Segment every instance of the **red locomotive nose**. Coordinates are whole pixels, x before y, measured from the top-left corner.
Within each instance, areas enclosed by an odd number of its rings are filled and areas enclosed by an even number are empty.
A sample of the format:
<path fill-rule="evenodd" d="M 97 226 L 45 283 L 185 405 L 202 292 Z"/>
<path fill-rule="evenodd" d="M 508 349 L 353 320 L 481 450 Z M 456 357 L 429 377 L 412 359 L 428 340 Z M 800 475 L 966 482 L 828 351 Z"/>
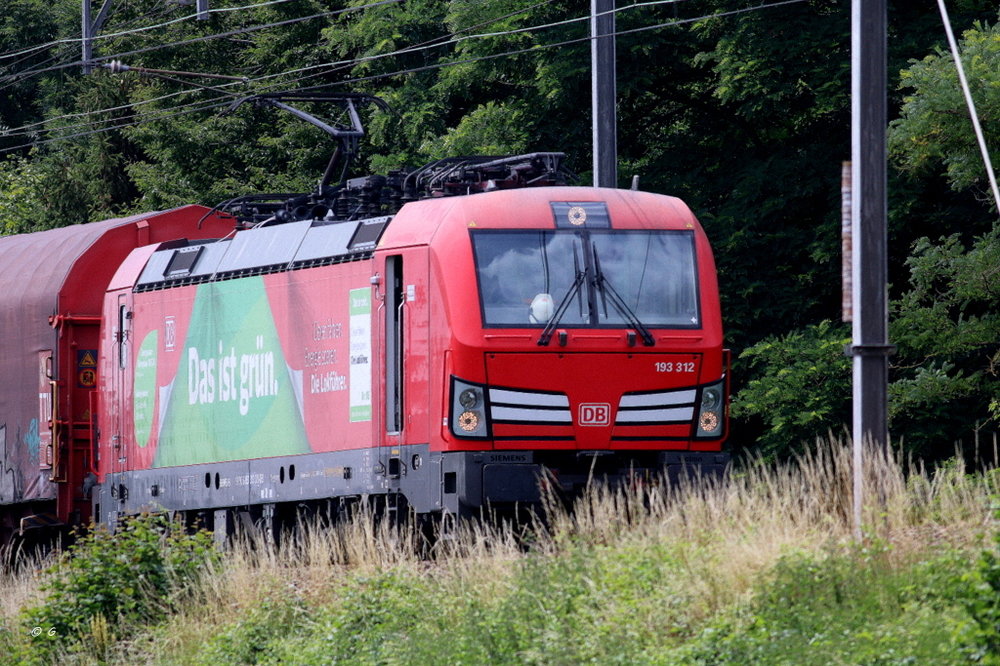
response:
<path fill-rule="evenodd" d="M 545 448 L 610 449 L 690 438 L 695 414 L 695 397 L 701 369 L 701 355 L 694 353 L 639 353 L 537 352 L 533 353 L 491 353 L 486 355 L 487 377 L 490 388 L 490 411 L 496 448 L 522 448 L 527 445 Z M 626 335 L 620 336 L 624 348 Z"/>

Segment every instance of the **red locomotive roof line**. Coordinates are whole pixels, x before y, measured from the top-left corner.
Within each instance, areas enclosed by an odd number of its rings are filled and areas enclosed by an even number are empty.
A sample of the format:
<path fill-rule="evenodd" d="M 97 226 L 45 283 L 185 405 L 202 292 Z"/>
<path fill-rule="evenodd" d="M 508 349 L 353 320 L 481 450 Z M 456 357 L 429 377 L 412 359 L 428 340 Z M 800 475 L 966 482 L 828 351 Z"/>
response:
<path fill-rule="evenodd" d="M 205 241 L 197 258 L 186 270 L 178 272 L 170 270 L 178 254 L 190 251 L 190 246 L 170 247 L 154 253 L 137 281 L 135 291 L 140 292 L 329 265 L 370 259 L 375 245 L 391 218 L 386 216 L 364 220 L 331 222 L 322 220 L 304 221 L 272 226 L 266 226 L 240 231 L 234 237 L 215 241 Z"/>
<path fill-rule="evenodd" d="M 480 193 L 475 196 L 448 196 L 407 203 L 396 216 L 381 216 L 359 220 L 307 220 L 260 226 L 238 232 L 232 237 L 215 242 L 205 241 L 205 250 L 187 272 L 175 275 L 167 273 L 170 262 L 183 248 L 172 247 L 154 253 L 136 284 L 137 292 L 370 259 L 377 242 L 381 248 L 433 244 L 439 233 L 454 233 L 456 225 L 487 229 L 538 228 L 538 219 L 545 219 L 544 226 L 555 227 L 551 207 L 553 203 L 600 203 L 607 208 L 612 227 L 629 229 L 662 228 L 665 221 L 668 228 L 685 229 L 699 228 L 692 213 L 679 199 L 648 193 L 567 186 L 517 188 Z M 650 218 L 639 203 L 653 200 L 673 213 L 668 220 Z M 425 220 L 440 220 L 431 226 Z"/>

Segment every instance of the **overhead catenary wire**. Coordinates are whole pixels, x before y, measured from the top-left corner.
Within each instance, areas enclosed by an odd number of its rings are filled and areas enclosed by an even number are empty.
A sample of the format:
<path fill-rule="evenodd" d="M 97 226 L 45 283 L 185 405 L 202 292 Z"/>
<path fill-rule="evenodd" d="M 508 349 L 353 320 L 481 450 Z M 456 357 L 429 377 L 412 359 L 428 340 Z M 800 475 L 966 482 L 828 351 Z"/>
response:
<path fill-rule="evenodd" d="M 530 6 L 469 26 L 462 30 L 452 33 L 412 46 L 386 53 L 329 63 L 324 63 L 253 78 L 239 77 L 230 77 L 248 84 L 325 67 L 326 71 L 320 72 L 312 76 L 320 75 L 373 60 L 416 52 L 430 48 L 435 48 L 455 43 L 455 35 L 525 13 L 544 5 L 551 4 L 552 0 L 543 0 Z M 147 104 L 191 92 L 193 90 L 182 90 L 151 99 L 105 109 L 63 115 L 14 128 L 10 128 L 3 134 L 8 137 L 35 133 L 34 128 L 64 119 L 114 111 L 129 107 Z M 471 38 L 495 36 L 505 34 L 501 33 L 487 33 L 469 36 Z M 307 75 L 281 84 L 285 85 L 309 78 Z M 685 0 L 657 0 L 656 4 L 667 2 L 680 2 Z M 549 27 L 553 24 L 542 26 L 535 26 L 527 30 Z M 522 32 L 526 29 L 516 29 L 506 33 Z M 140 71 L 153 71 L 140 68 L 131 68 Z M 115 70 L 115 61 L 111 62 L 111 69 Z M 220 90 L 227 86 L 218 86 L 213 88 Z M 227 93 L 235 97 L 243 94 Z M 83 123 L 72 127 L 86 125 L 92 123 Z M 201 89 L 205 86 L 193 86 Z M 464 37 L 457 41 L 464 41 Z"/>
<path fill-rule="evenodd" d="M 92 58 L 90 62 L 95 63 L 172 47 L 238 35 L 299 22 L 356 11 L 387 4 L 397 4 L 405 0 L 380 0 L 367 5 L 323 12 L 303 17 L 297 17 L 273 23 L 257 25 L 225 32 L 157 45 L 111 55 Z M 590 20 L 589 14 L 585 16 L 535 27 L 517 29 L 484 36 L 496 36 L 541 29 Z M 675 4 L 686 0 L 648 0 L 621 7 L 617 7 L 607 13 L 614 13 L 642 7 L 666 4 Z M 37 75 L 80 65 L 80 60 L 29 72 L 31 76 Z M 270 2 L 236 8 L 224 8 L 209 11 L 229 11 L 263 6 L 290 0 L 273 0 Z M 138 32 L 144 29 L 134 29 L 99 36 L 103 39 Z M 50 45 L 64 42 L 77 43 L 78 39 L 50 41 Z M 189 16 L 148 28 L 163 26 L 193 17 Z"/>
<path fill-rule="evenodd" d="M 156 46 L 137 50 L 143 52 L 217 38 L 225 37 L 317 18 L 343 14 L 382 5 L 399 3 L 404 0 L 380 0 L 361 6 L 319 13 L 304 17 L 299 17 L 267 24 L 252 26 L 246 28 Z M 28 72 L 30 77 L 79 65 L 81 61 L 75 61 Z M 232 8 L 220 8 L 209 12 L 229 11 L 266 6 L 291 0 L 272 0 L 268 2 Z M 8 82 L 6 86 L 0 87 L 1 90 L 26 78 L 25 72 L 18 72 L 0 80 Z M 19 130 L 52 122 L 53 119 L 47 119 L 30 125 L 6 131 L 5 136 L 17 135 Z M 135 51 L 95 58 L 91 62 L 99 62 L 135 54 Z M 140 31 L 130 30 L 103 36 L 107 37 L 116 36 Z M 105 110 L 90 112 L 84 112 L 84 114 L 97 114 Z M 178 21 L 174 20 L 160 25 L 161 27 Z M 80 40 L 58 40 L 62 42 L 77 42 Z M 78 114 L 68 114 L 59 118 L 70 117 Z M 185 20 L 192 17 L 184 17 Z"/>
<path fill-rule="evenodd" d="M 421 52 L 428 49 L 454 44 L 456 35 L 513 17 L 554 2 L 554 0 L 542 0 L 533 5 L 498 17 L 477 23 L 455 32 L 407 47 L 382 54 L 375 54 L 338 62 L 326 63 L 321 63 L 287 71 L 273 76 L 273 78 L 295 74 L 313 70 L 320 70 L 309 74 L 273 84 L 270 89 L 326 75 L 362 64 L 384 58 Z M 489 36 L 502 35 L 506 33 L 490 33 Z M 473 38 L 487 35 L 483 34 L 470 36 Z M 677 2 L 685 0 L 666 0 L 670 2 Z M 270 78 L 271 74 L 262 78 Z"/>
<path fill-rule="evenodd" d="M 298 89 L 301 92 L 351 84 L 471 63 L 564 46 L 591 40 L 590 36 L 544 45 L 540 45 L 493 54 L 440 63 L 414 68 L 350 79 Z M 656 29 L 695 22 L 713 18 L 718 18 L 776 7 L 806 2 L 808 0 L 784 0 L 779 2 L 706 15 L 687 19 L 682 19 L 616 32 L 615 35 L 631 34 Z M 9 152 L 37 145 L 42 145 L 58 141 L 66 140 L 141 124 L 145 119 L 141 119 L 113 126 L 63 136 L 40 140 L 3 149 L 0 152 Z M 195 110 L 208 110 L 227 105 L 229 101 L 212 104 Z M 159 116 L 148 120 L 151 122 L 175 115 L 192 112 L 187 110 L 166 116 Z M 259 80 L 287 74 L 263 75 Z M 367 58 L 360 58 L 357 62 L 363 62 Z"/>
<path fill-rule="evenodd" d="M 416 73 L 545 50 L 590 41 L 593 37 L 587 36 L 548 44 L 544 44 L 492 54 L 442 62 L 384 73 L 354 78 L 297 89 L 296 92 L 306 92 Z M 781 1 L 683 19 L 676 19 L 647 26 L 617 31 L 614 36 L 633 34 L 716 18 L 720 18 L 800 3 L 809 0 L 781 0 Z M 0 149 L 0 153 L 13 151 L 132 126 L 146 122 L 144 117 L 121 124 L 40 140 Z M 187 109 L 179 107 L 179 111 L 170 115 L 150 118 L 148 123 L 177 115 L 229 105 L 229 100 L 210 104 L 203 108 Z M 282 73 L 266 75 L 248 80 L 252 82 L 303 71 L 309 67 Z M 349 61 L 343 61 L 329 65 L 355 63 L 361 63 L 380 56 L 368 56 Z M 224 84 L 216 88 L 221 88 L 234 84 Z"/>
<path fill-rule="evenodd" d="M 473 39 L 502 36 L 545 29 L 588 20 L 590 14 L 562 21 L 490 33 L 482 33 L 460 37 L 456 36 L 462 32 L 493 23 L 524 13 L 543 5 L 549 4 L 554 0 L 544 0 L 533 5 L 468 27 L 463 30 L 412 46 L 386 53 L 327 63 L 318 64 L 244 80 L 247 84 L 318 69 L 324 70 L 310 75 L 285 81 L 280 85 L 286 85 L 379 59 L 419 52 L 427 49 L 451 45 Z M 5 136 L 17 136 L 35 133 L 33 128 L 63 119 L 118 110 L 129 107 L 129 104 L 108 109 L 64 115 L 15 128 L 8 129 Z M 632 9 L 665 4 L 677 4 L 687 0 L 651 0 L 617 8 L 613 11 L 624 11 Z M 137 106 L 192 92 L 192 90 L 174 92 L 153 99 L 136 102 L 130 106 Z M 72 127 L 84 126 L 93 123 L 82 123 Z M 227 86 L 217 86 L 212 89 L 220 90 Z M 265 90 L 275 89 L 276 84 Z M 239 96 L 234 93 L 226 93 L 235 96 Z M 93 121 L 97 123 L 107 121 Z M 192 87 L 205 88 L 193 85 Z"/>
<path fill-rule="evenodd" d="M 208 102 L 201 106 L 186 105 L 178 109 L 164 110 L 162 114 L 135 120 L 130 120 L 117 124 L 81 132 L 38 140 L 7 148 L 0 149 L 0 153 L 5 153 L 36 146 L 59 142 L 126 128 L 146 123 L 159 121 L 182 115 L 229 106 L 233 100 L 228 98 L 223 101 L 217 102 Z M 113 120 L 103 122 L 113 122 Z"/>
<path fill-rule="evenodd" d="M 235 36 L 243 34 L 248 34 L 262 30 L 298 23 L 318 18 L 334 16 L 370 9 L 375 7 L 401 3 L 405 0 L 378 0 L 363 5 L 313 14 L 308 16 L 291 18 L 265 24 L 254 25 L 223 32 L 136 49 L 111 55 L 94 57 L 89 61 L 93 64 L 129 56 L 170 48 Z M 82 62 L 76 62 L 55 66 L 39 72 L 54 71 L 79 66 Z"/>
<path fill-rule="evenodd" d="M 157 24 L 122 30 L 117 32 L 91 36 L 92 41 L 114 38 L 148 31 L 168 26 L 197 18 L 199 14 L 195 13 Z M 74 37 L 53 40 L 46 43 L 30 47 L 17 51 L 0 54 L 0 61 L 26 54 L 30 54 L 54 46 L 68 44 L 78 45 L 83 37 Z M 212 14 L 239 11 L 258 8 L 295 1 L 296 0 L 270 0 L 256 4 L 210 9 L 206 13 Z"/>
<path fill-rule="evenodd" d="M 318 18 L 333 16 L 359 11 L 379 6 L 402 3 L 406 0 L 377 0 L 369 4 L 318 13 L 303 17 L 296 17 L 266 24 L 255 25 L 219 33 L 142 48 L 106 56 L 91 57 L 88 62 L 92 65 L 115 59 L 138 54 L 217 39 L 226 38 L 258 31 L 302 22 Z M 34 76 L 80 66 L 84 64 L 80 59 L 65 63 L 31 71 L 29 76 Z M 15 74 L 15 81 L 19 80 Z"/>
<path fill-rule="evenodd" d="M 61 120 L 116 111 L 147 104 L 198 91 L 191 89 L 170 93 L 146 100 L 142 100 L 114 107 L 97 110 L 65 114 L 15 128 L 9 128 L 2 134 L 7 137 L 27 135 L 37 133 L 35 128 Z M 470 26 L 454 33 L 449 33 L 416 45 L 431 47 L 444 46 L 450 43 L 449 38 L 455 35 L 519 15 L 551 3 L 555 0 L 542 0 L 532 5 Z M 332 67 L 338 63 L 323 63 L 319 65 L 250 78 L 187 72 L 188 75 L 233 79 L 245 84 L 249 84 L 305 71 L 315 67 Z M 153 70 L 146 68 L 124 66 L 113 61 L 105 67 L 113 71 L 131 69 L 140 73 L 147 72 L 169 74 L 180 74 L 163 70 Z M 415 47 L 407 47 L 391 52 L 370 57 L 388 57 L 412 52 Z M 109 121 L 101 120 L 61 127 L 60 129 L 72 129 Z M 222 90 L 225 86 L 215 86 L 210 88 L 234 97 L 246 96 L 242 93 L 233 93 Z M 341 68 L 360 64 L 363 60 L 356 59 L 341 61 Z M 184 82 L 194 88 L 204 89 L 209 87 Z M 290 82 L 295 82 L 311 77 L 301 77 Z M 331 69 L 317 75 L 325 74 L 336 69 Z M 673 2 L 683 0 L 667 0 Z M 269 88 L 276 88 L 277 84 Z"/>
<path fill-rule="evenodd" d="M 63 60 L 74 64 L 79 62 L 79 38 L 63 40 L 67 43 L 57 44 L 53 41 L 41 46 L 48 46 L 56 44 L 55 50 L 57 54 L 35 63 L 28 68 L 0 76 L 0 91 L 27 80 L 41 73 L 44 66 L 56 60 Z M 158 12 L 148 12 L 140 16 L 134 17 L 123 25 L 128 26 L 134 25 L 138 22 L 151 17 L 158 18 L 167 14 L 174 9 L 162 9 Z M 4 67 L 9 68 L 31 58 L 33 55 L 27 55 L 11 63 L 7 63 Z M 36 47 L 29 49 L 34 51 Z"/>
<path fill-rule="evenodd" d="M 119 32 L 96 35 L 92 38 L 93 40 L 104 39 L 109 39 L 136 33 L 148 31 L 199 18 L 199 12 L 185 16 L 158 24 L 119 31 Z M 267 0 L 267 1 L 255 4 L 230 7 L 222 7 L 208 10 L 200 14 L 204 15 L 233 12 L 264 7 L 296 1 L 297 0 Z"/>
<path fill-rule="evenodd" d="M 347 67 L 352 67 L 356 65 L 398 55 L 407 55 L 425 50 L 422 44 L 383 54 L 378 54 L 337 62 L 312 65 L 288 72 L 285 74 L 298 73 L 315 69 L 329 68 L 325 71 L 307 76 L 294 79 L 294 83 L 314 76 L 318 76 Z M 432 45 L 433 47 L 457 44 L 472 39 L 505 36 L 587 21 L 592 17 L 589 13 L 579 17 L 551 23 L 491 33 L 484 33 L 451 39 Z M 618 7 L 614 11 L 622 11 L 645 6 L 668 4 L 677 4 L 688 0 L 651 0 L 647 2 L 637 3 L 624 7 Z M 507 15 L 496 20 L 503 20 Z"/>
<path fill-rule="evenodd" d="M 551 23 L 491 33 L 485 33 L 457 38 L 452 34 L 450 40 L 447 35 L 414 47 L 410 47 L 385 54 L 378 54 L 360 59 L 349 60 L 338 63 L 326 63 L 315 65 L 285 73 L 293 73 L 326 67 L 336 67 L 340 65 L 346 65 L 351 66 L 362 62 L 419 51 L 425 45 L 432 47 L 443 46 L 460 42 L 470 39 L 508 35 L 545 29 L 589 20 L 588 15 Z M 687 0 L 648 0 L 644 2 L 637 2 L 630 5 L 614 8 L 613 12 L 625 11 L 637 8 L 667 4 L 676 4 Z M 531 6 L 478 24 L 467 29 L 489 24 L 524 13 L 540 6 L 551 3 L 553 0 L 544 0 Z M 35 75 L 62 68 L 76 66 L 77 61 L 56 67 L 35 71 L 30 74 Z M 105 56 L 95 60 L 102 60 L 132 54 L 132 51 L 111 56 Z M 326 16 L 330 13 L 321 13 L 302 18 L 302 20 Z M 204 36 L 198 39 L 216 38 L 230 33 L 219 33 L 215 35 Z M 161 46 L 149 48 L 163 48 L 187 42 L 172 42 Z M 140 30 L 131 30 L 111 34 L 104 37 L 126 34 L 130 32 L 136 32 Z M 257 5 L 249 5 L 242 8 L 250 8 L 276 3 L 268 2 Z M 279 21 L 279 24 L 269 24 L 257 27 L 263 28 L 283 24 Z M 224 8 L 217 11 L 228 11 L 235 8 Z M 356 8 L 361 9 L 382 3 Z M 23 73 L 18 73 L 9 76 L 16 77 Z M 168 22 L 160 25 L 167 25 L 172 22 Z"/>
<path fill-rule="evenodd" d="M 298 89 L 297 91 L 302 92 L 357 83 L 432 70 L 504 57 L 519 55 L 591 41 L 594 37 L 588 36 L 570 39 L 550 44 L 537 45 L 503 52 L 438 63 L 391 72 L 360 77 Z M 714 18 L 720 18 L 787 5 L 798 4 L 810 0 L 782 0 L 777 2 L 685 19 L 679 19 L 647 26 L 617 31 L 608 35 L 616 37 L 702 21 Z"/>

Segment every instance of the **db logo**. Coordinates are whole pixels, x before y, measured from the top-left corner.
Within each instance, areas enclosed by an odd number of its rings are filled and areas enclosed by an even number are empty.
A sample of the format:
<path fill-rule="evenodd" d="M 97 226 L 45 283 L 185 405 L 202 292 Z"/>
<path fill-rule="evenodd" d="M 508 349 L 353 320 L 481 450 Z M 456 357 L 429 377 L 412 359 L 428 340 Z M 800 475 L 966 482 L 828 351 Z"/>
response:
<path fill-rule="evenodd" d="M 591 426 L 606 426 L 610 424 L 611 405 L 607 403 L 581 403 L 579 407 L 579 416 L 578 421 L 580 425 Z"/>
<path fill-rule="evenodd" d="M 174 349 L 176 342 L 176 327 L 175 318 L 172 316 L 166 316 L 164 324 L 164 342 L 166 351 L 171 351 Z"/>

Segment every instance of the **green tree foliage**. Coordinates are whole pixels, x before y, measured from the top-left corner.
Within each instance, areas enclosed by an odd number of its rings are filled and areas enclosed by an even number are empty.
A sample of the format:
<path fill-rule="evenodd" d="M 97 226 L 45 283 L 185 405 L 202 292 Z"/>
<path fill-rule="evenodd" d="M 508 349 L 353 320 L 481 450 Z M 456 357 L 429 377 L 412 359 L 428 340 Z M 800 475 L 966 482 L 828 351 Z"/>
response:
<path fill-rule="evenodd" d="M 925 454 L 937 443 L 981 425 L 998 415 L 990 409 L 1000 395 L 1000 230 L 977 239 L 967 251 L 956 234 L 932 243 L 928 238 L 919 241 L 909 262 L 911 289 L 894 303 L 891 333 L 900 349 L 893 363 L 890 412 L 894 421 L 904 426 L 913 447 Z"/>
<path fill-rule="evenodd" d="M 902 71 L 900 85 L 907 93 L 898 119 L 891 124 L 890 147 L 894 162 L 914 179 L 942 174 L 954 190 L 971 192 L 984 203 L 977 214 L 946 220 L 929 235 L 915 239 L 906 266 L 910 277 L 893 305 L 890 334 L 900 349 L 893 363 L 890 412 L 894 423 L 907 434 L 912 449 L 926 455 L 942 442 L 981 427 L 996 429 L 1000 349 L 1000 230 L 986 206 L 995 208 L 988 193 L 987 177 L 951 55 L 940 49 Z M 1000 29 L 980 22 L 964 33 L 959 49 L 982 124 L 994 153 L 1000 142 Z"/>
<path fill-rule="evenodd" d="M 686 121 L 683 133 L 675 130 L 666 141 L 654 143 L 657 159 L 649 165 L 650 172 L 666 174 L 665 189 L 677 189 L 703 218 L 716 249 L 729 335 L 737 348 L 833 314 L 839 243 L 839 163 L 848 154 L 849 2 L 822 0 L 787 6 L 780 15 L 756 11 L 705 20 L 691 28 L 703 44 L 694 60 L 696 82 L 690 87 L 682 106 Z M 721 13 L 735 8 L 732 3 L 720 2 L 710 5 Z M 697 166 L 670 165 L 682 155 Z M 745 10 L 751 3 L 738 3 Z M 724 160 L 707 157 L 726 155 Z"/>
<path fill-rule="evenodd" d="M 365 59 L 349 71 L 359 81 L 351 87 L 381 96 L 397 111 L 393 115 L 374 118 L 371 127 L 371 153 L 382 153 L 370 162 L 377 171 L 459 154 L 503 154 L 534 150 L 566 150 L 578 163 L 587 156 L 570 146 L 583 146 L 589 152 L 589 122 L 580 108 L 589 109 L 589 45 L 580 41 L 557 49 L 535 49 L 547 44 L 584 38 L 587 24 L 580 22 L 533 31 L 525 28 L 558 22 L 579 14 L 579 3 L 559 1 L 543 3 L 520 0 L 501 0 L 487 3 L 464 0 L 423 0 L 381 7 L 358 14 L 346 14 L 325 33 L 335 57 Z M 389 58 L 383 56 L 414 45 L 431 47 Z M 485 33 L 510 33 L 492 37 L 479 37 Z"/>
<path fill-rule="evenodd" d="M 0 163 L 0 235 L 24 233 L 42 228 L 36 214 L 42 194 L 41 189 L 42 179 L 35 165 L 26 160 L 12 158 Z"/>
<path fill-rule="evenodd" d="M 1000 532 L 993 536 L 994 543 L 992 547 L 983 549 L 979 557 L 976 568 L 963 578 L 967 585 L 963 599 L 965 608 L 974 621 L 970 634 L 975 647 L 969 651 L 971 658 L 983 664 L 995 666 L 1000 663 Z"/>
<path fill-rule="evenodd" d="M 770 337 L 748 348 L 742 355 L 744 370 L 750 378 L 734 399 L 732 416 L 748 424 L 757 420 L 765 425 L 758 440 L 760 453 L 770 457 L 784 456 L 810 445 L 815 437 L 838 432 L 849 419 L 851 394 L 850 381 L 850 361 L 844 354 L 844 348 L 850 339 L 845 327 L 826 321 L 780 337 Z"/>
<path fill-rule="evenodd" d="M 989 185 L 953 59 L 948 51 L 941 48 L 901 72 L 900 86 L 907 91 L 899 118 L 892 123 L 891 150 L 901 168 L 914 172 L 925 172 L 943 167 L 951 186 L 958 190 L 975 189 L 985 198 L 989 198 Z M 1000 25 L 976 23 L 975 27 L 964 32 L 960 48 L 963 66 L 991 152 L 995 154 L 1000 145 L 1000 39 Z"/>
<path fill-rule="evenodd" d="M 901 101 L 901 116 L 891 124 L 890 143 L 894 162 L 903 172 L 891 174 L 890 253 L 893 287 L 890 339 L 899 349 L 890 362 L 890 430 L 912 453 L 931 458 L 948 457 L 955 440 L 971 436 L 975 429 L 995 430 L 998 411 L 997 365 L 1000 360 L 997 289 L 1000 248 L 988 208 L 982 204 L 985 175 L 952 60 L 939 51 L 900 73 L 900 86 L 908 92 Z M 768 424 L 760 441 L 768 451 L 780 455 L 797 449 L 828 430 L 847 423 L 849 363 L 840 358 L 837 379 L 809 387 L 802 386 L 803 368 L 798 355 L 810 360 L 819 348 L 833 350 L 846 342 L 838 329 L 808 326 L 747 348 L 742 357 L 747 384 L 733 406 L 739 429 Z M 999 101 L 997 30 L 982 25 L 964 34 L 963 53 L 976 64 L 977 98 L 992 98 L 980 110 L 987 136 L 1000 136 L 995 108 Z M 900 39 L 890 51 L 930 47 L 893 23 Z M 953 196 L 941 188 L 940 175 L 966 196 Z M 897 20 L 914 17 L 913 8 L 899 7 L 895 12 Z M 963 3 L 958 12 L 982 11 L 978 3 Z M 738 62 L 731 66 L 740 71 L 752 66 Z M 940 23 L 930 23 L 942 41 Z M 967 196 L 970 188 L 980 201 Z M 777 401 L 770 404 L 767 390 Z M 746 76 L 752 83 L 760 77 Z"/>
<path fill-rule="evenodd" d="M 50 2 L 46 0 L 6 0 L 0 13 L 0 53 L 26 52 L 20 55 L 0 58 L 0 131 L 38 120 L 38 102 L 43 92 L 37 84 L 37 80 L 17 75 L 32 66 L 44 66 L 54 59 L 67 54 L 73 46 L 66 45 L 32 51 L 33 47 L 50 42 L 59 36 L 69 17 L 69 4 L 64 2 Z M 0 136 L 0 148 L 22 144 L 26 140 Z"/>
<path fill-rule="evenodd" d="M 235 103 L 254 94 L 287 90 L 372 93 L 386 100 L 394 111 L 362 110 L 367 132 L 354 173 L 380 172 L 456 154 L 562 150 L 587 184 L 591 154 L 588 3 L 577 0 L 302 0 L 257 6 L 244 0 L 212 0 L 209 20 L 195 21 L 192 6 L 153 0 L 115 2 L 94 48 L 100 65 L 115 56 L 130 66 L 244 77 L 240 80 L 79 70 L 79 0 L 8 0 L 0 17 L 0 125 L 14 131 L 0 138 L 0 149 L 38 142 L 0 165 L 0 231 L 19 232 L 196 202 L 210 205 L 246 193 L 307 191 L 313 187 L 337 144 L 320 130 L 276 109 Z M 786 388 L 773 410 L 755 396 L 788 368 L 783 355 L 811 357 L 836 347 L 843 330 L 823 322 L 839 312 L 840 165 L 849 155 L 850 1 L 810 0 L 769 8 L 754 0 L 701 0 L 689 3 L 620 5 L 616 15 L 620 181 L 639 175 L 644 189 L 681 196 L 697 212 L 714 244 L 730 346 L 750 350 L 734 371 L 736 386 L 755 381 L 740 398 L 734 430 L 737 448 L 768 423 L 765 446 L 777 455 L 842 424 L 843 389 L 795 364 L 796 392 Z M 991 319 L 996 303 L 991 293 L 955 290 L 976 262 L 960 260 L 960 246 L 990 257 L 992 216 L 976 197 L 984 192 L 978 157 L 934 6 L 889 1 L 890 108 L 894 162 L 890 200 L 891 266 L 899 354 L 894 362 L 893 421 L 921 451 L 949 428 L 970 428 L 997 411 Z M 975 26 L 962 41 L 988 137 L 1000 137 L 1000 97 L 996 3 L 986 0 L 960 0 L 950 7 L 955 26 Z M 302 103 L 303 108 L 332 123 L 345 121 L 328 104 Z M 938 243 L 919 240 L 957 234 L 956 240 Z M 25 49 L 59 39 L 67 41 L 29 52 Z"/>

